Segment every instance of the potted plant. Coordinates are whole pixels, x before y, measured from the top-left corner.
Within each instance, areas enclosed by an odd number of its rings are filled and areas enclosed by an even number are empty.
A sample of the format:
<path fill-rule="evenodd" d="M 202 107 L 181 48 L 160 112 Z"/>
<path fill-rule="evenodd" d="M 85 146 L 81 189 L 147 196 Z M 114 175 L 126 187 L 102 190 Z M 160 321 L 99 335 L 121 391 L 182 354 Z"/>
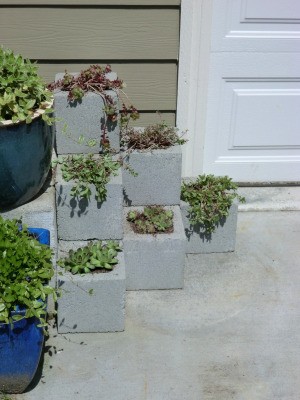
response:
<path fill-rule="evenodd" d="M 0 216 L 0 360 L 0 392 L 15 393 L 20 393 L 24 391 L 31 381 L 35 374 L 40 358 L 43 344 L 44 332 L 46 325 L 46 308 L 47 296 L 51 295 L 56 299 L 55 289 L 47 284 L 54 273 L 51 260 L 51 251 L 49 247 L 50 234 L 47 229 L 20 227 L 18 220 L 5 220 Z"/>
<path fill-rule="evenodd" d="M 183 182 L 181 190 L 181 205 L 182 217 L 187 239 L 187 253 L 198 253 L 225 252 L 234 251 L 235 247 L 236 231 L 237 221 L 238 201 L 244 202 L 246 200 L 236 192 L 238 187 L 228 176 L 200 175 L 196 179 L 189 182 Z"/>
<path fill-rule="evenodd" d="M 120 165 L 110 154 L 99 155 L 87 154 L 89 155 L 80 154 L 61 157 L 57 162 L 56 187 L 57 221 L 58 238 L 62 240 L 116 239 L 122 239 L 123 235 L 122 220 L 123 213 L 122 202 L 122 179 Z"/>
<path fill-rule="evenodd" d="M 130 206 L 137 205 L 179 205 L 180 201 L 181 173 L 181 145 L 186 142 L 179 136 L 176 128 L 167 126 L 166 122 L 162 122 L 157 124 L 146 127 L 144 130 L 132 128 L 123 129 L 122 140 L 122 144 L 125 150 L 124 159 L 131 169 L 123 168 L 123 182 L 125 203 Z M 133 170 L 136 174 L 131 174 Z"/>
<path fill-rule="evenodd" d="M 51 116 L 52 94 L 46 87 L 38 73 L 36 65 L 9 50 L 0 47 L 0 209 L 12 208 L 24 203 L 34 197 L 41 189 L 47 177 L 50 168 L 54 137 L 51 127 L 53 120 Z"/>
<path fill-rule="evenodd" d="M 103 67 L 99 65 L 91 65 L 90 67 L 78 73 L 71 73 L 57 74 L 54 82 L 47 86 L 54 93 L 55 115 L 57 117 L 56 128 L 56 142 L 57 154 L 98 153 L 108 149 L 112 150 L 119 151 L 120 145 L 119 103 L 120 94 L 125 92 L 122 90 L 125 85 L 123 81 L 117 77 L 116 73 L 111 72 L 111 66 L 107 65 Z M 122 116 L 125 119 L 134 119 L 138 118 L 137 110 L 132 106 L 127 108 L 123 101 Z M 92 150 L 90 147 L 90 143 L 93 143 Z M 82 147 L 82 143 L 88 144 Z"/>
<path fill-rule="evenodd" d="M 66 242 L 60 242 L 60 257 L 58 264 L 60 269 L 58 281 L 58 285 L 64 294 L 58 300 L 58 332 L 62 333 L 71 332 L 111 332 L 124 330 L 125 314 L 124 310 L 125 304 L 125 268 L 123 254 L 118 243 L 113 241 L 103 242 L 100 241 L 87 243 L 78 241 L 74 250 L 74 243 Z"/>
<path fill-rule="evenodd" d="M 179 206 L 171 206 L 167 207 L 155 206 L 147 207 L 129 207 L 125 208 L 124 217 L 124 235 L 123 244 L 126 269 L 126 290 L 154 289 L 162 289 L 183 288 L 183 281 L 185 258 L 185 246 L 186 240 L 181 218 Z"/>

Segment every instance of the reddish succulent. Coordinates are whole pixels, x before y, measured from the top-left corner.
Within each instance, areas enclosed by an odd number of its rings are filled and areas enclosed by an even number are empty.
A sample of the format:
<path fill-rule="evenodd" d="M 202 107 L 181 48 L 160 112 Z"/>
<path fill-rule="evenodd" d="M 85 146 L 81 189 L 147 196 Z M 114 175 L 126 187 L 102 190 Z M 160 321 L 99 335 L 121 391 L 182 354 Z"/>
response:
<path fill-rule="evenodd" d="M 112 90 L 118 91 L 124 87 L 123 81 L 117 77 L 116 79 L 110 79 L 108 75 L 111 71 L 111 66 L 107 64 L 104 68 L 99 65 L 91 65 L 88 69 L 82 70 L 79 74 L 74 76 L 65 71 L 63 78 L 48 85 L 48 89 L 52 91 L 58 89 L 68 92 L 68 101 L 71 102 L 82 99 L 85 93 L 90 92 L 94 92 L 102 96 L 105 102 L 104 111 L 107 117 L 107 119 L 115 123 L 118 119 L 118 104 L 115 103 L 113 98 L 105 91 Z M 121 113 L 121 126 L 127 125 L 130 119 L 136 120 L 139 116 L 138 111 L 132 105 L 127 108 L 123 102 L 123 107 Z M 106 136 L 106 124 L 103 128 L 101 143 L 105 148 L 109 148 L 109 142 Z"/>

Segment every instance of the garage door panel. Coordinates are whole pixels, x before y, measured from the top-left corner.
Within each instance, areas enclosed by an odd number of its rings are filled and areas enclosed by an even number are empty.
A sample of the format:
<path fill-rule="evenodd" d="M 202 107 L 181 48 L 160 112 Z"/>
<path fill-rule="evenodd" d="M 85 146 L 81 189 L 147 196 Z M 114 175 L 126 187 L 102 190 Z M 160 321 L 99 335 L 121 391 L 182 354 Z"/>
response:
<path fill-rule="evenodd" d="M 300 145 L 299 125 L 300 121 L 299 115 L 300 105 L 300 82 L 265 82 L 250 80 L 241 85 L 237 84 L 229 86 L 232 93 L 231 99 L 229 98 L 231 110 L 230 115 L 230 121 L 228 126 L 230 138 L 229 149 L 257 149 L 261 148 L 266 149 L 281 148 L 285 149 Z M 227 102 L 226 95 L 223 100 Z"/>
<path fill-rule="evenodd" d="M 298 66 L 300 65 L 300 54 L 291 54 L 282 62 L 284 58 L 282 54 L 272 54 L 250 53 L 239 54 L 229 53 L 216 53 L 211 56 L 211 71 L 210 76 L 204 161 L 204 168 L 205 172 L 231 176 L 238 181 L 269 181 L 300 180 L 300 136 L 299 132 L 300 120 L 300 75 Z"/>
<path fill-rule="evenodd" d="M 300 2 L 297 0 L 241 0 L 214 0 L 214 28 L 212 31 L 212 51 L 266 51 L 289 52 L 300 52 L 299 42 L 300 38 Z"/>

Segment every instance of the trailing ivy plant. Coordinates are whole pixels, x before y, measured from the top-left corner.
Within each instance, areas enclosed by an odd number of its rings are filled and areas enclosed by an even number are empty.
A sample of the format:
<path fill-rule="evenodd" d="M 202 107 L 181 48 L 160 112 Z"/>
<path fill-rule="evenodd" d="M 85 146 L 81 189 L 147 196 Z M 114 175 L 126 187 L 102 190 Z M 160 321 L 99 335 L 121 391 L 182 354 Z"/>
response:
<path fill-rule="evenodd" d="M 181 189 L 181 199 L 189 204 L 189 218 L 191 225 L 201 224 L 203 227 L 204 232 L 209 234 L 215 231 L 217 225 L 223 217 L 227 217 L 229 213 L 229 210 L 235 198 L 236 199 L 244 203 L 245 199 L 237 193 L 238 186 L 227 176 L 199 175 L 195 181 L 183 183 Z"/>
<path fill-rule="evenodd" d="M 178 135 L 178 129 L 174 127 L 170 127 L 164 120 L 162 122 L 149 126 L 142 130 L 131 128 L 127 128 L 122 134 L 122 143 L 127 149 L 132 150 L 147 150 L 162 149 L 170 147 L 178 144 L 182 145 L 187 141 L 183 137 Z"/>
<path fill-rule="evenodd" d="M 127 215 L 127 220 L 130 222 L 133 229 L 136 233 L 149 234 L 164 233 L 168 233 L 173 232 L 173 211 L 167 210 L 160 206 L 151 206 L 143 208 L 145 209 L 141 212 L 137 210 L 130 211 Z"/>
<path fill-rule="evenodd" d="M 50 115 L 54 110 L 49 108 L 49 104 L 52 100 L 52 93 L 47 89 L 45 84 L 42 79 L 38 74 L 38 67 L 28 59 L 24 59 L 21 55 L 15 55 L 12 50 L 6 49 L 0 46 L 0 122 L 10 120 L 14 123 L 20 121 L 24 121 L 30 123 L 35 112 L 39 109 L 44 110 L 42 117 L 50 126 L 54 120 Z"/>
<path fill-rule="evenodd" d="M 113 270 L 114 265 L 118 264 L 117 254 L 121 249 L 118 242 L 112 241 L 107 241 L 106 243 L 102 243 L 102 241 L 95 242 L 97 243 L 90 242 L 87 246 L 80 248 L 75 251 L 70 249 L 68 257 L 59 260 L 58 265 L 65 269 L 73 274 L 78 274 L 89 273 L 95 270 L 99 270 L 103 272 L 107 272 Z"/>
<path fill-rule="evenodd" d="M 52 255 L 49 246 L 41 244 L 33 237 L 29 233 L 27 227 L 24 225 L 20 228 L 20 221 L 16 220 L 4 220 L 0 215 L 0 323 L 11 324 L 15 321 L 25 318 L 36 317 L 39 321 L 39 326 L 46 327 L 46 322 L 45 318 L 46 312 L 46 297 L 51 294 L 56 301 L 56 296 L 55 289 L 48 285 L 48 282 L 52 277 L 54 273 L 51 260 Z M 19 310 L 25 307 L 25 315 Z"/>
<path fill-rule="evenodd" d="M 82 154 L 75 155 L 70 155 L 62 157 L 55 161 L 55 164 L 61 164 L 62 178 L 67 182 L 74 179 L 75 183 L 71 190 L 71 196 L 76 197 L 90 199 L 91 193 L 91 189 L 90 185 L 94 185 L 96 189 L 96 199 L 98 202 L 102 202 L 106 200 L 107 192 L 106 184 L 108 183 L 111 175 L 117 175 L 120 165 L 120 161 L 114 161 L 110 154 L 106 154 L 98 156 L 91 154 L 86 155 Z"/>
<path fill-rule="evenodd" d="M 98 94 L 104 99 L 104 106 L 103 110 L 106 116 L 106 122 L 108 121 L 117 122 L 119 113 L 118 104 L 107 92 L 109 89 L 115 91 L 120 97 L 125 96 L 127 102 L 128 97 L 122 89 L 126 86 L 123 81 L 117 77 L 116 79 L 110 79 L 109 74 L 111 71 L 111 66 L 107 65 L 103 67 L 99 65 L 92 65 L 88 68 L 83 70 L 78 74 L 72 75 L 65 71 L 63 78 L 55 82 L 50 83 L 48 87 L 52 92 L 56 89 L 68 92 L 68 100 L 70 103 L 81 100 L 85 94 L 89 92 Z M 139 114 L 136 108 L 132 105 L 127 106 L 124 99 L 122 101 L 122 109 L 120 113 L 120 120 L 121 126 L 127 126 L 130 120 L 135 120 L 139 118 Z M 110 145 L 107 135 L 106 128 L 107 128 L 105 123 L 104 126 L 101 137 L 101 144 L 105 149 L 109 149 Z"/>

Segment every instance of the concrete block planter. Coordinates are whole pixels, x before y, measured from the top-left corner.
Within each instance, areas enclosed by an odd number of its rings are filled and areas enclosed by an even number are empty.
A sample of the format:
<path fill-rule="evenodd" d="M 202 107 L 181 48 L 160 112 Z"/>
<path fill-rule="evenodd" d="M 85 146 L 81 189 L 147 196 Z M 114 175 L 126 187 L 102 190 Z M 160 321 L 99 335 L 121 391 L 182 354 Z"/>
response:
<path fill-rule="evenodd" d="M 169 289 L 182 288 L 184 280 L 185 251 L 186 239 L 181 218 L 179 206 L 165 207 L 174 211 L 174 232 L 170 233 L 162 233 L 154 235 L 148 234 L 138 234 L 134 232 L 130 224 L 126 219 L 128 211 L 134 210 L 142 210 L 142 207 L 126 207 L 124 210 L 124 232 L 123 247 L 126 266 L 126 286 L 127 290 L 153 289 Z"/>
<path fill-rule="evenodd" d="M 74 181 L 65 182 L 62 177 L 60 166 L 58 164 L 56 179 L 56 194 L 58 239 L 65 240 L 113 239 L 122 239 L 123 235 L 122 219 L 123 217 L 122 194 L 122 175 L 120 170 L 118 176 L 112 176 L 107 185 L 107 197 L 105 201 L 101 203 L 96 201 L 95 196 L 95 187 L 91 185 L 92 194 L 89 201 L 85 199 L 78 200 L 70 195 L 71 188 L 74 184 Z"/>
<path fill-rule="evenodd" d="M 125 169 L 123 172 L 124 200 L 126 205 L 130 206 L 137 205 L 180 205 L 181 171 L 181 159 L 182 157 L 180 144 L 166 149 L 161 149 L 144 152 L 135 150 L 128 155 L 128 162 L 134 171 L 138 173 L 138 176 L 134 177 Z"/>
<path fill-rule="evenodd" d="M 221 220 L 215 231 L 210 234 L 203 233 L 203 227 L 200 225 L 191 226 L 188 217 L 188 211 L 189 205 L 185 202 L 181 202 L 181 206 L 182 220 L 187 238 L 186 253 L 203 253 L 226 252 L 231 252 L 235 250 L 238 205 L 235 201 L 230 208 L 228 217 Z"/>
<path fill-rule="evenodd" d="M 94 93 L 89 93 L 85 94 L 81 101 L 74 102 L 74 106 L 67 101 L 68 93 L 64 91 L 60 91 L 56 90 L 54 94 L 54 99 L 55 117 L 61 120 L 55 123 L 56 133 L 56 144 L 57 154 L 93 153 L 96 154 L 102 150 L 100 143 L 101 137 L 101 131 L 106 120 L 103 108 L 105 106 L 103 97 Z M 107 125 L 107 136 L 110 142 L 111 147 L 117 151 L 120 149 L 120 132 L 118 122 L 113 123 L 109 121 Z M 87 141 L 90 139 L 96 139 L 97 145 L 92 147 L 86 146 L 75 142 L 82 134 Z M 114 104 L 118 104 L 118 97 L 115 91 L 108 89 L 105 93 L 113 98 Z M 64 74 L 56 74 L 56 80 L 61 79 Z M 68 137 L 68 134 L 72 135 L 73 140 Z M 64 134 L 64 127 L 66 124 L 66 131 Z M 112 79 L 115 75 L 114 73 Z"/>
<path fill-rule="evenodd" d="M 123 253 L 118 253 L 119 262 L 112 271 L 104 273 L 97 272 L 80 275 L 73 275 L 68 272 L 63 272 L 63 275 L 58 277 L 58 286 L 62 291 L 62 295 L 58 300 L 58 305 L 57 324 L 59 333 L 94 332 L 112 332 L 123 331 L 125 326 L 125 292 L 126 288 L 125 277 L 125 266 Z M 65 242 L 61 241 L 59 245 L 60 251 L 60 255 L 66 254 L 70 248 L 76 249 L 87 244 L 84 242 Z M 90 290 L 94 290 L 92 294 L 88 294 Z"/>

